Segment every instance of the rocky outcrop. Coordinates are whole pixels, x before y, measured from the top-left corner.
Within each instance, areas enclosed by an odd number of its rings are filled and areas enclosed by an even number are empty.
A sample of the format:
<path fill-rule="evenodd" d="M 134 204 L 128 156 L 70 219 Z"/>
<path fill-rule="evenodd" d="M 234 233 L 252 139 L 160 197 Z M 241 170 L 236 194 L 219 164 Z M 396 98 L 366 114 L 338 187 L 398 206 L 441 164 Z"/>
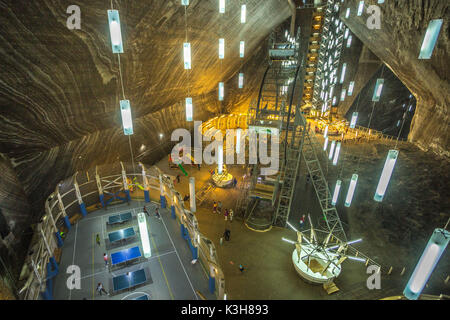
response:
<path fill-rule="evenodd" d="M 366 23 L 369 16 L 366 12 L 360 17 L 356 17 L 356 11 L 359 1 L 355 0 L 345 1 L 341 15 L 341 19 L 362 42 L 391 69 L 413 94 L 417 101 L 417 107 L 408 139 L 423 150 L 430 150 L 448 159 L 450 143 L 448 132 L 449 124 L 450 87 L 448 76 L 449 65 L 448 54 L 450 45 L 448 27 L 448 19 L 445 19 L 432 58 L 428 60 L 419 60 L 418 58 L 423 38 L 430 20 L 447 17 L 450 4 L 446 1 L 434 0 L 388 1 L 379 5 L 381 12 L 381 29 L 368 29 Z M 344 17 L 346 8 L 350 8 L 352 13 L 348 19 Z"/>

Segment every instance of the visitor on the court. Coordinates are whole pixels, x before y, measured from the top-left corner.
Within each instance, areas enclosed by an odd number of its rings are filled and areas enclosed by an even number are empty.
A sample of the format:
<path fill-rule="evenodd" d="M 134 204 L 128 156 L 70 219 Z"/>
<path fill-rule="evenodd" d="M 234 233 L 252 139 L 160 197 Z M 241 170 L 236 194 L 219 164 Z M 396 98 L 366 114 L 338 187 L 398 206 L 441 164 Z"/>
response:
<path fill-rule="evenodd" d="M 244 270 L 244 266 L 243 268 L 242 264 L 239 265 L 239 269 L 242 273 Z"/>
<path fill-rule="evenodd" d="M 228 241 L 230 240 L 230 235 L 231 231 L 229 229 L 225 229 L 225 231 L 223 236 L 227 242 Z"/>
<path fill-rule="evenodd" d="M 147 216 L 150 217 L 150 215 L 148 211 L 146 206 L 145 205 L 143 209 Z"/>
<path fill-rule="evenodd" d="M 100 237 L 98 233 L 96 236 L 96 242 L 99 246 L 100 244 Z"/>
<path fill-rule="evenodd" d="M 102 295 L 102 291 L 103 292 L 108 295 L 109 295 L 107 291 L 103 288 L 103 286 L 101 282 L 99 282 L 97 286 L 97 293 L 98 291 L 99 295 Z"/>
<path fill-rule="evenodd" d="M 233 181 L 233 187 L 236 187 L 237 186 L 237 182 L 238 182 L 236 178 L 234 176 Z"/>
<path fill-rule="evenodd" d="M 217 204 L 214 200 L 213 207 L 213 213 L 217 213 Z"/>
<path fill-rule="evenodd" d="M 305 226 L 304 225 L 305 220 L 305 216 L 303 213 L 302 217 L 301 217 L 299 222 L 301 227 Z"/>
<path fill-rule="evenodd" d="M 105 266 L 109 265 L 108 264 L 108 256 L 105 252 L 103 255 L 104 263 L 105 261 Z"/>
<path fill-rule="evenodd" d="M 229 213 L 228 209 L 225 209 L 224 216 L 225 221 L 227 221 Z"/>
<path fill-rule="evenodd" d="M 157 207 L 155 210 L 155 215 L 156 215 L 159 220 L 160 218 L 159 210 Z"/>
<path fill-rule="evenodd" d="M 233 210 L 231 209 L 229 210 L 229 214 L 230 222 L 231 222 L 233 218 Z"/>

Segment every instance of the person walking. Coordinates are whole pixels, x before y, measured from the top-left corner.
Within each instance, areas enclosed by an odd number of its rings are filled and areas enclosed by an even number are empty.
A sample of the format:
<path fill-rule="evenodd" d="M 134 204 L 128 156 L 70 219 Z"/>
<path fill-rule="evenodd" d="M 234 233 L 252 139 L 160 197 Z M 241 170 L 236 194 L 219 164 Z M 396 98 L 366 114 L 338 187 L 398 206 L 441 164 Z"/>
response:
<path fill-rule="evenodd" d="M 300 219 L 299 224 L 300 222 L 300 227 L 303 228 L 305 221 L 305 216 L 304 213 Z"/>
<path fill-rule="evenodd" d="M 103 255 L 103 258 L 105 263 L 105 267 L 109 266 L 108 265 L 108 256 L 105 252 Z"/>
<path fill-rule="evenodd" d="M 224 216 L 225 221 L 227 221 L 229 213 L 228 209 L 225 209 Z"/>
<path fill-rule="evenodd" d="M 96 242 L 100 247 L 100 237 L 98 233 L 96 236 Z"/>
<path fill-rule="evenodd" d="M 146 206 L 145 205 L 143 209 L 147 216 L 150 217 L 149 213 Z"/>
<path fill-rule="evenodd" d="M 225 231 L 223 237 L 224 237 L 226 241 L 230 241 L 230 231 L 229 229 L 225 229 Z"/>
<path fill-rule="evenodd" d="M 238 182 L 236 178 L 234 176 L 233 181 L 233 187 L 235 188 L 237 186 L 237 182 Z"/>
<path fill-rule="evenodd" d="M 155 214 L 159 220 L 160 219 L 161 219 L 159 212 L 158 206 L 155 210 Z"/>
<path fill-rule="evenodd" d="M 230 208 L 229 213 L 230 222 L 232 222 L 233 216 L 233 210 L 231 209 Z"/>
<path fill-rule="evenodd" d="M 101 297 L 102 293 L 103 292 L 108 295 L 109 295 L 107 291 L 103 288 L 103 286 L 101 282 L 99 282 L 97 286 L 97 291 Z"/>
<path fill-rule="evenodd" d="M 243 268 L 242 264 L 239 265 L 239 269 L 241 272 L 241 274 L 244 270 L 244 266 Z"/>
<path fill-rule="evenodd" d="M 214 200 L 213 209 L 213 213 L 217 213 L 217 204 Z"/>

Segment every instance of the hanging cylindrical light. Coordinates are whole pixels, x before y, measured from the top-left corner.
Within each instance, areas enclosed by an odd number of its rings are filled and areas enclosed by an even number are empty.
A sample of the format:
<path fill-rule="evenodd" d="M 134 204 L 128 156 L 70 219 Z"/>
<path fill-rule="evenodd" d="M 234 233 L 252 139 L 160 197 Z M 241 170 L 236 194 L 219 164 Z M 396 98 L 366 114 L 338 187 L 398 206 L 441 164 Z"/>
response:
<path fill-rule="evenodd" d="M 108 17 L 110 33 L 113 53 L 123 53 L 123 45 L 122 41 L 121 30 L 119 14 L 118 10 L 108 10 Z"/>
<path fill-rule="evenodd" d="M 186 98 L 186 121 L 192 121 L 193 119 L 193 108 L 192 99 L 193 98 L 190 97 Z"/>
<path fill-rule="evenodd" d="M 241 7 L 241 23 L 245 23 L 246 21 L 246 6 L 244 3 Z"/>
<path fill-rule="evenodd" d="M 374 198 L 375 201 L 381 202 L 383 199 L 393 171 L 398 155 L 398 151 L 396 150 L 389 150 L 383 170 L 378 184 Z"/>
<path fill-rule="evenodd" d="M 187 42 L 183 44 L 184 58 L 184 69 L 191 69 L 191 49 L 190 44 L 191 43 Z"/>
<path fill-rule="evenodd" d="M 332 205 L 336 205 L 340 190 L 342 181 L 341 180 L 337 180 L 334 191 L 332 199 Z"/>
<path fill-rule="evenodd" d="M 219 82 L 219 101 L 223 101 L 224 97 L 224 84 L 223 82 Z"/>
<path fill-rule="evenodd" d="M 244 56 L 245 47 L 245 43 L 244 41 L 240 41 L 240 58 L 243 58 Z"/>
<path fill-rule="evenodd" d="M 219 12 L 221 13 L 225 13 L 225 0 L 219 0 Z"/>
<path fill-rule="evenodd" d="M 450 232 L 444 229 L 437 228 L 434 231 L 426 247 L 407 284 L 403 292 L 406 298 L 413 300 L 417 300 L 419 297 L 429 278 L 450 240 Z"/>
<path fill-rule="evenodd" d="M 120 105 L 122 121 L 124 133 L 126 135 L 132 135 L 133 133 L 133 125 L 131 113 L 131 109 L 129 100 L 120 100 Z"/>
<path fill-rule="evenodd" d="M 219 59 L 224 59 L 224 51 L 225 49 L 224 38 L 220 38 L 219 41 Z"/>
<path fill-rule="evenodd" d="M 338 160 L 341 146 L 341 142 L 337 142 L 337 144 L 333 160 L 333 165 L 336 165 Z"/>
<path fill-rule="evenodd" d="M 329 155 L 329 159 L 330 161 L 333 157 L 334 150 L 335 148 L 336 142 L 334 139 L 331 144 Z"/>
<path fill-rule="evenodd" d="M 353 128 L 351 129 L 355 128 L 358 116 L 358 112 L 353 112 L 350 124 L 350 128 Z"/>
<path fill-rule="evenodd" d="M 239 77 L 238 86 L 239 88 L 243 88 L 244 76 L 244 74 L 243 73 L 239 73 Z"/>
<path fill-rule="evenodd" d="M 329 139 L 327 138 L 329 137 L 326 137 L 324 143 L 323 151 L 324 149 L 324 152 L 327 148 Z"/>
<path fill-rule="evenodd" d="M 383 86 L 384 82 L 384 79 L 382 78 L 378 78 L 376 84 L 372 100 L 374 102 L 378 102 L 380 99 Z"/>
<path fill-rule="evenodd" d="M 327 137 L 328 129 L 328 125 L 327 125 L 324 132 L 324 138 Z"/>
<path fill-rule="evenodd" d="M 358 174 L 353 174 L 350 183 L 349 187 L 345 201 L 345 205 L 346 207 L 350 207 L 354 193 L 356 186 L 358 178 Z"/>

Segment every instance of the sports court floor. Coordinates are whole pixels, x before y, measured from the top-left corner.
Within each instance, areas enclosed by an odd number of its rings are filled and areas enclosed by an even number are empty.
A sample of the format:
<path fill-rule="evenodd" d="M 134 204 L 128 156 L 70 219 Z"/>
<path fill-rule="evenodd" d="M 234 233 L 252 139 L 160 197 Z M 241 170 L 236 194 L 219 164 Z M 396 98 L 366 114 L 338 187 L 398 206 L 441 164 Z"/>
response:
<path fill-rule="evenodd" d="M 112 253 L 128 248 L 138 246 L 143 253 L 136 214 L 142 211 L 144 201 L 133 201 L 129 204 L 123 204 L 112 206 L 92 212 L 72 226 L 65 239 L 59 269 L 59 273 L 54 280 L 53 298 L 59 300 L 133 300 L 144 296 L 152 300 L 178 300 L 182 299 L 191 300 L 200 299 L 199 292 L 209 300 L 216 299 L 215 295 L 209 293 L 207 275 L 199 262 L 191 265 L 192 257 L 191 252 L 186 241 L 181 237 L 179 223 L 170 217 L 170 212 L 166 209 L 159 209 L 161 220 L 154 215 L 154 208 L 159 205 L 153 202 L 146 205 L 149 209 L 150 217 L 146 216 L 151 248 L 151 257 L 147 259 L 143 258 L 133 264 L 122 267 L 111 267 L 111 258 L 106 268 L 103 258 L 105 252 L 110 258 Z M 113 277 L 144 268 L 146 278 L 146 282 L 136 287 L 118 292 L 113 291 Z M 81 273 L 81 288 L 69 290 L 66 283 L 71 275 L 65 271 L 71 265 L 79 266 Z M 128 228 L 133 226 L 136 236 L 117 243 L 110 243 L 108 236 L 109 232 Z M 107 225 L 108 219 L 111 216 L 132 211 L 133 218 L 125 223 L 116 225 Z M 104 294 L 100 295 L 95 288 L 100 281 L 109 295 Z M 100 237 L 100 246 L 96 242 L 97 233 Z"/>

